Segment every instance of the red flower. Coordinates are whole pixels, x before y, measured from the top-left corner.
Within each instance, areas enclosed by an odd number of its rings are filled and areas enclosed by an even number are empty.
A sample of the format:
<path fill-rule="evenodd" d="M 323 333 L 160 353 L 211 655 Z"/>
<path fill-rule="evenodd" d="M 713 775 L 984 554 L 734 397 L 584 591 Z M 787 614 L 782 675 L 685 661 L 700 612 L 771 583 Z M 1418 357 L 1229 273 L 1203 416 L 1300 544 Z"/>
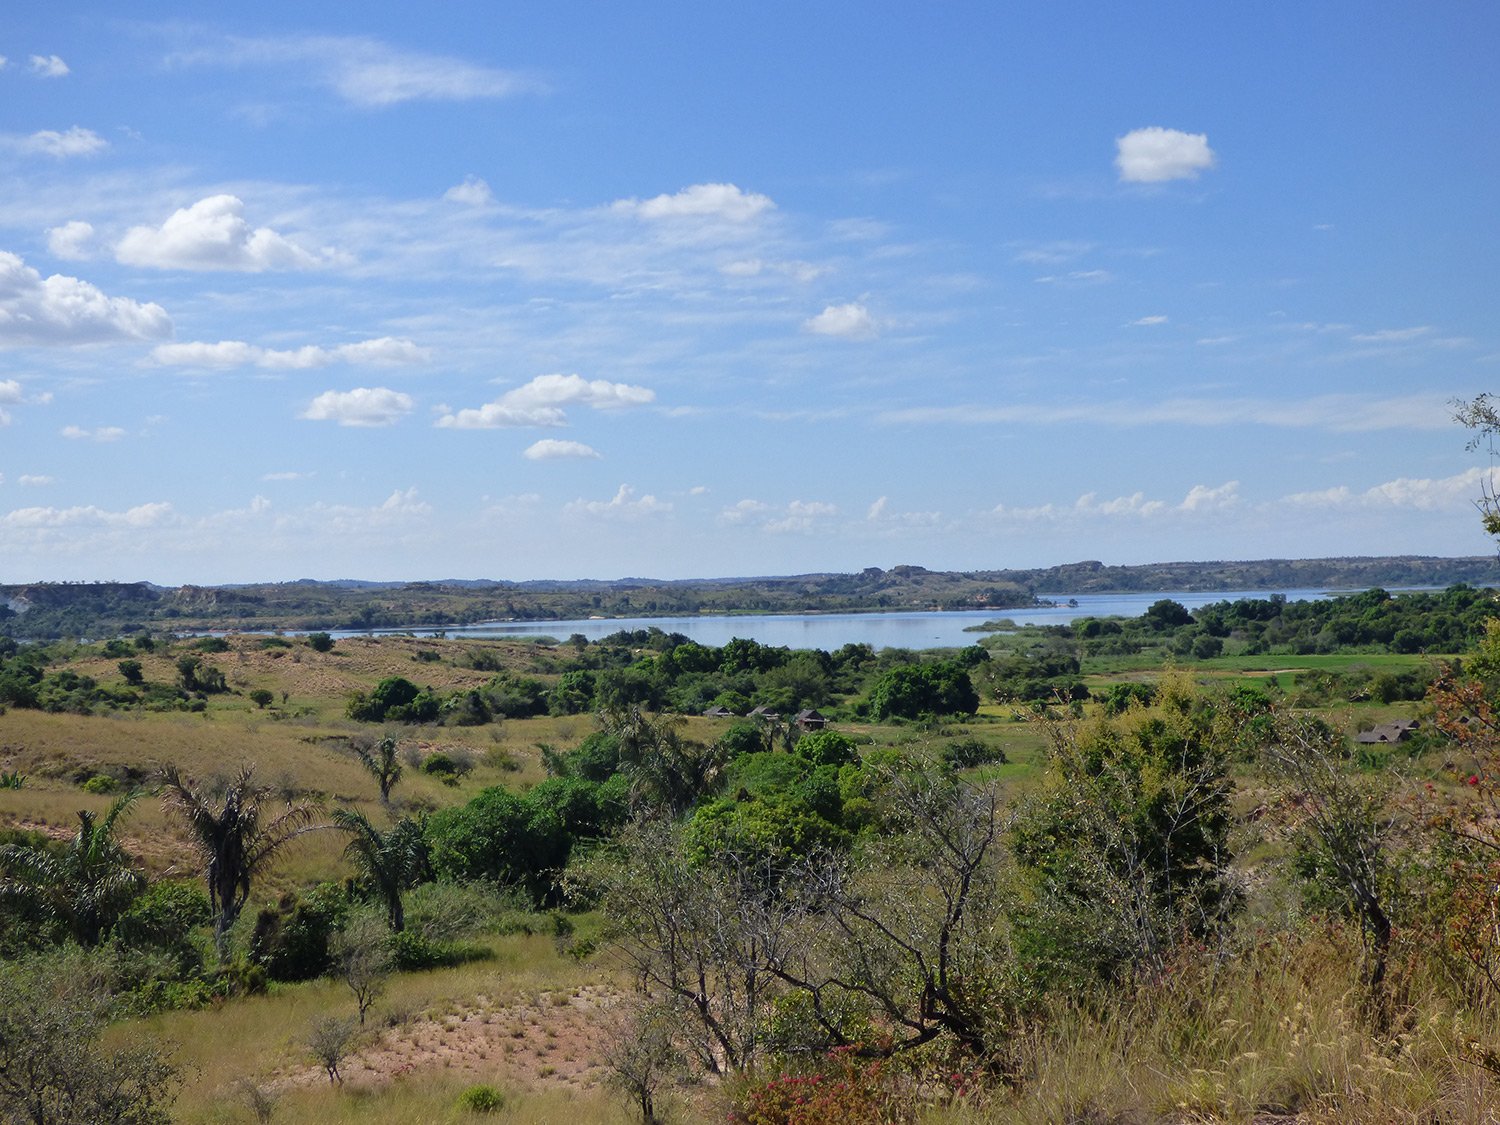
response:
<path fill-rule="evenodd" d="M 1471 786 L 1476 786 L 1480 783 L 1477 775 L 1471 775 L 1467 778 L 1467 783 Z"/>

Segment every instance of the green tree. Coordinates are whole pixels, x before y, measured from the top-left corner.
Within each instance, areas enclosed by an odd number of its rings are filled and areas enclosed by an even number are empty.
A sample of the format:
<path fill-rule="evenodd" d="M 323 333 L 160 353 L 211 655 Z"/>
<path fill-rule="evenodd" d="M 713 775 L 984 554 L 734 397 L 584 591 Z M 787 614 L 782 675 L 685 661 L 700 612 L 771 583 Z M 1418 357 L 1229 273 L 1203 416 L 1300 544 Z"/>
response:
<path fill-rule="evenodd" d="M 1052 744 L 1048 772 L 1033 804 L 1013 829 L 1012 846 L 1032 891 L 1033 906 L 1022 927 L 1030 958 L 1045 973 L 1082 988 L 1103 977 L 1152 976 L 1161 973 L 1178 939 L 1206 936 L 1214 930 L 1235 900 L 1228 881 L 1229 768 L 1214 722 L 1214 709 L 1203 702 L 1188 679 L 1165 680 L 1155 705 L 1080 722 L 1043 722 Z"/>
<path fill-rule="evenodd" d="M 184 822 L 204 869 L 214 921 L 215 940 L 221 958 L 227 957 L 228 933 L 250 895 L 253 879 L 266 872 L 284 845 L 310 829 L 316 807 L 308 803 L 288 804 L 283 812 L 267 816 L 272 789 L 254 784 L 253 767 L 245 766 L 227 786 L 220 801 L 184 780 L 174 765 L 162 770 L 164 808 Z"/>
<path fill-rule="evenodd" d="M 890 669 L 882 675 L 870 693 L 870 713 L 878 719 L 895 718 L 917 718 L 923 715 L 973 714 L 977 711 L 979 700 L 966 668 L 958 661 L 940 661 L 929 664 L 903 664 Z"/>
<path fill-rule="evenodd" d="M 134 791 L 115 800 L 102 819 L 86 809 L 78 811 L 79 828 L 63 846 L 12 844 L 0 848 L 0 897 L 22 900 L 59 924 L 74 941 L 87 948 L 99 944 L 147 883 L 144 876 L 116 837 L 116 826 L 140 795 Z"/>

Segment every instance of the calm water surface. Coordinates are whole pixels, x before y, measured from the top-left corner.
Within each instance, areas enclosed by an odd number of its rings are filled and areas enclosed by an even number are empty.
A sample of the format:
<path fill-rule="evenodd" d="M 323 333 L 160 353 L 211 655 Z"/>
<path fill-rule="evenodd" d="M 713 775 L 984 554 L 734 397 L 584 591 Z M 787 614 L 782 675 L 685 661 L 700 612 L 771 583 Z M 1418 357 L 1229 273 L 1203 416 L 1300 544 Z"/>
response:
<path fill-rule="evenodd" d="M 593 642 L 621 630 L 656 628 L 684 635 L 705 646 L 721 646 L 738 636 L 768 645 L 832 651 L 848 643 L 866 643 L 875 648 L 898 647 L 912 648 L 955 647 L 974 643 L 985 634 L 965 630 L 985 622 L 1006 619 L 1019 624 L 1064 624 L 1088 616 L 1139 616 L 1158 599 L 1171 598 L 1191 610 L 1210 603 L 1243 598 L 1267 598 L 1278 592 L 1291 601 L 1323 599 L 1339 592 L 1303 589 L 1295 590 L 1240 592 L 1156 592 L 1076 596 L 1077 605 L 955 612 L 926 611 L 843 614 L 798 614 L 660 617 L 492 622 L 434 630 L 378 630 L 387 633 L 483 638 L 548 636 L 563 640 L 577 632 Z M 1048 594 L 1051 600 L 1067 602 L 1072 594 Z M 352 631 L 334 635 L 364 635 Z"/>

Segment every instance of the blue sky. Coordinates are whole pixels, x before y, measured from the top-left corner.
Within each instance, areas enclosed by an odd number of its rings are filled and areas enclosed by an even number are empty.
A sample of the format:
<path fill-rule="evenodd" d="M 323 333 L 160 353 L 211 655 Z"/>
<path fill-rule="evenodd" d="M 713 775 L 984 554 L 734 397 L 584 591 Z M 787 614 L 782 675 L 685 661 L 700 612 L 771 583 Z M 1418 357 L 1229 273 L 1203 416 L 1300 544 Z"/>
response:
<path fill-rule="evenodd" d="M 236 14 L 165 1 L 134 21 L 113 4 L 20 2 L 0 20 L 0 581 L 111 579 L 209 583 L 314 578 L 714 576 L 849 570 L 909 562 L 940 569 L 1367 554 L 1483 554 L 1492 549 L 1471 506 L 1490 467 L 1452 423 L 1449 401 L 1500 388 L 1496 285 L 1500 7 L 1490 3 L 648 3 L 262 3 Z"/>

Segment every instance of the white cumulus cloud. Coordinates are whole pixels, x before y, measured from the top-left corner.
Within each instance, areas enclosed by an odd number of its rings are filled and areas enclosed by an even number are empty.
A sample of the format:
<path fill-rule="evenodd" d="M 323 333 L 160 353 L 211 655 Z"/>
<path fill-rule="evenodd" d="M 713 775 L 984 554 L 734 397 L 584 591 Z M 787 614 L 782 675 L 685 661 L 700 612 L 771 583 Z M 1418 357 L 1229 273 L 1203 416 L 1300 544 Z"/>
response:
<path fill-rule="evenodd" d="M 611 205 L 613 210 L 646 219 L 661 220 L 680 218 L 716 219 L 739 223 L 747 222 L 776 207 L 767 195 L 746 192 L 732 183 L 706 183 L 687 187 L 674 194 L 662 194 L 647 200 L 631 199 L 620 200 Z"/>
<path fill-rule="evenodd" d="M 586 444 L 574 441 L 550 439 L 543 439 L 534 443 L 524 451 L 523 456 L 531 460 L 590 459 L 599 459 L 601 454 Z"/>
<path fill-rule="evenodd" d="M 49 56 L 32 55 L 29 60 L 31 69 L 34 74 L 41 77 L 54 78 L 64 77 L 70 73 L 70 69 L 62 58 L 54 54 Z"/>
<path fill-rule="evenodd" d="M 54 479 L 51 475 L 35 474 L 23 474 L 18 478 L 17 483 L 25 487 L 42 487 L 54 483 Z"/>
<path fill-rule="evenodd" d="M 94 235 L 94 228 L 87 222 L 74 220 L 57 227 L 48 228 L 47 233 L 49 251 L 56 257 L 69 260 L 83 260 L 89 256 L 87 245 Z"/>
<path fill-rule="evenodd" d="M 1179 506 L 1179 510 L 1187 512 L 1203 512 L 1220 510 L 1235 506 L 1239 500 L 1238 491 L 1239 481 L 1230 481 L 1218 487 L 1194 485 Z"/>
<path fill-rule="evenodd" d="M 93 285 L 73 277 L 54 275 L 44 278 L 15 254 L 0 251 L 0 345 L 61 345 L 156 339 L 169 336 L 173 328 L 169 316 L 159 305 L 118 297 L 109 297 Z"/>
<path fill-rule="evenodd" d="M 300 417 L 308 420 L 331 421 L 346 427 L 381 427 L 393 425 L 413 409 L 414 401 L 410 395 L 385 388 L 361 388 L 343 392 L 329 390 L 315 397 Z"/>
<path fill-rule="evenodd" d="M 878 327 L 876 322 L 866 307 L 858 303 L 827 306 L 823 311 L 805 321 L 803 326 L 806 331 L 819 335 L 848 339 L 868 339 L 878 334 Z"/>
<path fill-rule="evenodd" d="M 244 218 L 244 201 L 228 193 L 208 197 L 175 212 L 159 227 L 136 226 L 128 230 L 115 249 L 118 260 L 129 265 L 174 269 L 252 272 L 317 268 L 334 262 L 339 256 L 326 248 L 315 254 L 268 227 L 253 228 Z"/>
<path fill-rule="evenodd" d="M 602 380 L 587 380 L 576 374 L 545 374 L 509 391 L 490 403 L 443 414 L 435 424 L 440 427 L 462 429 L 486 429 L 537 426 L 560 426 L 566 424 L 565 406 L 580 405 L 599 410 L 616 409 L 647 404 L 655 400 L 654 392 L 645 387 Z"/>
<path fill-rule="evenodd" d="M 1217 157 L 1208 144 L 1206 134 L 1194 134 L 1156 126 L 1131 131 L 1116 140 L 1117 149 L 1116 164 L 1121 182 L 1156 183 L 1182 179 L 1196 179 L 1201 172 L 1213 168 Z"/>
<path fill-rule="evenodd" d="M 463 182 L 448 189 L 444 194 L 443 198 L 448 201 L 470 206 L 484 206 L 493 202 L 494 196 L 487 182 L 481 178 L 470 175 L 465 178 Z"/>

